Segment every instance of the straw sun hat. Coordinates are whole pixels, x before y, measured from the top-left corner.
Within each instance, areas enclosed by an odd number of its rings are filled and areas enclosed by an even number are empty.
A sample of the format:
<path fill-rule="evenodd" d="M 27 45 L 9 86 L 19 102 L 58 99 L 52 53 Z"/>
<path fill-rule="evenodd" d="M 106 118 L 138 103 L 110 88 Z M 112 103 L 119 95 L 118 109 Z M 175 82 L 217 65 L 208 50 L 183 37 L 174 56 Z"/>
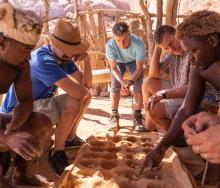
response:
<path fill-rule="evenodd" d="M 6 3 L 1 3 L 0 6 L 0 33 L 9 38 L 11 38 L 20 42 L 24 44 L 30 45 L 34 45 L 35 46 L 39 39 L 41 32 L 42 28 L 42 24 L 39 18 L 34 12 L 30 11 L 17 9 L 11 6 L 10 4 Z"/>
<path fill-rule="evenodd" d="M 49 37 L 50 37 L 51 44 L 53 45 L 62 51 L 72 55 L 80 54 L 86 52 L 86 51 L 89 47 L 89 43 L 84 39 L 80 37 L 80 33 L 77 27 L 68 22 L 61 19 L 59 19 L 56 24 L 54 29 L 53 33 L 51 33 Z"/>

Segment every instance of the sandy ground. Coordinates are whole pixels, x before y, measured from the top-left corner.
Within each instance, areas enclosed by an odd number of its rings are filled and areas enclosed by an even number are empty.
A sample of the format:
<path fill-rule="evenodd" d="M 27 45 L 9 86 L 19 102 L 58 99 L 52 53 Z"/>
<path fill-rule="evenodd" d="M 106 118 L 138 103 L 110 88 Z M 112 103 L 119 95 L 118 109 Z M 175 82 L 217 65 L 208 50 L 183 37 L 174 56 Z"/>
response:
<path fill-rule="evenodd" d="M 108 121 L 109 113 L 111 110 L 109 97 L 96 97 L 98 98 L 93 98 L 77 130 L 77 135 L 86 140 L 89 136 L 107 132 L 108 130 L 108 125 L 107 127 Z M 43 157 L 37 161 L 35 161 L 33 165 L 30 167 L 30 171 L 44 175 L 55 182 L 55 187 L 60 187 L 58 186 L 63 180 L 64 182 L 65 177 L 68 172 L 68 169 L 71 169 L 71 166 L 67 169 L 62 178 L 57 178 L 53 170 L 50 166 L 48 162 L 48 153 L 45 153 Z M 119 111 L 121 115 L 121 118 L 120 123 L 124 125 L 125 126 L 132 126 L 133 124 L 132 119 L 131 98 L 122 98 L 120 105 Z M 23 188 L 24 186 L 19 186 L 15 186 L 11 184 L 10 179 L 7 179 L 7 182 L 5 181 L 2 182 L 0 179 L 0 188 L 10 188 L 8 187 L 15 188 Z M 71 164 L 76 156 L 77 150 L 69 150 L 71 151 L 67 151 L 67 155 Z M 9 170 L 8 177 L 10 177 L 10 172 Z M 26 186 L 24 187 L 29 188 L 30 188 L 30 186 Z"/>
<path fill-rule="evenodd" d="M 77 135 L 82 138 L 85 139 L 92 135 L 103 134 L 108 131 L 108 123 L 109 113 L 111 112 L 111 108 L 110 101 L 109 97 L 93 97 L 93 98 L 77 130 Z M 72 165 L 68 168 L 66 170 L 62 178 L 57 178 L 53 170 L 48 163 L 47 157 L 48 155 L 46 152 L 42 158 L 33 165 L 34 167 L 30 169 L 33 172 L 39 173 L 48 177 L 55 182 L 55 187 L 61 188 L 59 185 L 63 182 L 68 181 L 66 177 L 71 171 L 73 167 Z M 132 103 L 131 98 L 122 98 L 120 102 L 119 112 L 121 116 L 120 119 L 120 124 L 129 128 L 129 129 L 133 127 L 132 114 L 132 110 L 131 105 Z M 71 150 L 66 152 L 70 161 L 72 163 L 78 151 Z M 0 188 L 7 188 L 11 187 L 18 188 L 24 188 L 24 186 L 13 186 L 8 183 L 2 183 L 0 179 Z M 25 186 L 29 188 L 31 186 Z"/>
<path fill-rule="evenodd" d="M 77 130 L 77 135 L 84 139 L 85 139 L 91 135 L 100 133 L 104 132 L 108 130 L 108 125 L 107 127 L 109 115 L 110 111 L 111 113 L 111 108 L 110 101 L 109 97 L 93 97 L 93 98 L 88 108 L 86 113 L 81 121 L 79 126 Z M 133 124 L 132 117 L 131 98 L 122 98 L 120 102 L 119 112 L 121 116 L 120 119 L 120 124 L 124 126 L 132 126 Z"/>

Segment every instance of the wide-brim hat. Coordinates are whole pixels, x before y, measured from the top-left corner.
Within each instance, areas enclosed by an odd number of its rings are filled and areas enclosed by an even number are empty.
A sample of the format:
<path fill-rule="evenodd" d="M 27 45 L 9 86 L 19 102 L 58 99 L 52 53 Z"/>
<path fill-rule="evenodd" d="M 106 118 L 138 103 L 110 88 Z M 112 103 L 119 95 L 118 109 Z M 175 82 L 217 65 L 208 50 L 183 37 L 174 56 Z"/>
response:
<path fill-rule="evenodd" d="M 14 7 L 7 3 L 1 3 L 0 6 L 0 33 L 9 38 L 11 38 L 24 44 L 31 45 L 35 46 L 39 39 L 43 25 L 40 19 L 35 13 L 31 11 L 18 9 Z"/>
<path fill-rule="evenodd" d="M 80 33 L 78 27 L 68 22 L 61 19 L 59 19 L 56 24 L 54 30 L 49 36 L 51 44 L 56 47 L 62 51 L 72 55 L 73 56 L 77 54 L 81 54 L 85 52 L 89 48 L 89 44 L 86 39 L 82 38 L 81 39 Z"/>

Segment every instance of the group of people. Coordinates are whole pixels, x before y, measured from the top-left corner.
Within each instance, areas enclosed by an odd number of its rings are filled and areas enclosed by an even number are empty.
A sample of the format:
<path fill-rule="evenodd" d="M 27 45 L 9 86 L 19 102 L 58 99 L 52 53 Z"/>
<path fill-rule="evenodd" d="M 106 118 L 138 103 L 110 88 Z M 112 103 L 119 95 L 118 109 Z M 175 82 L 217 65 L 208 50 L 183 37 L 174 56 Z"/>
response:
<path fill-rule="evenodd" d="M 146 166 L 149 169 L 160 164 L 166 150 L 172 145 L 178 153 L 179 148 L 184 148 L 190 145 L 191 152 L 197 161 L 198 157 L 203 164 L 205 159 L 213 163 L 220 163 L 220 150 L 218 137 L 220 126 L 218 113 L 220 97 L 218 78 L 220 71 L 220 16 L 217 12 L 205 10 L 196 12 L 188 17 L 180 24 L 176 28 L 169 25 L 163 25 L 156 29 L 154 34 L 155 46 L 153 55 L 150 60 L 148 77 L 143 80 L 143 67 L 146 57 L 146 50 L 143 40 L 137 36 L 130 33 L 127 24 L 123 22 L 115 24 L 113 28 L 113 38 L 108 41 L 106 45 L 106 56 L 110 65 L 112 75 L 111 98 L 112 111 L 110 115 L 110 124 L 116 125 L 119 121 L 120 117 L 118 110 L 120 98 L 120 88 L 127 89 L 133 85 L 134 101 L 134 120 L 135 121 L 139 132 L 145 132 L 156 131 L 158 127 L 166 133 L 163 138 L 157 146 L 151 152 L 147 154 L 140 171 L 142 172 Z M 126 69 L 130 72 L 130 80 L 126 81 L 123 77 Z M 144 119 L 141 112 L 142 105 L 144 105 L 145 115 Z M 198 175 L 205 169 L 202 168 L 194 174 Z"/>
<path fill-rule="evenodd" d="M 0 175 L 4 176 L 8 171 L 11 159 L 14 158 L 16 168 L 13 173 L 13 181 L 17 184 L 31 184 L 41 186 L 49 186 L 51 182 L 39 175 L 34 174 L 28 171 L 28 167 L 32 164 L 34 158 L 41 156 L 52 135 L 52 127 L 56 124 L 54 148 L 49 149 L 48 159 L 57 176 L 61 176 L 64 170 L 69 164 L 65 151 L 66 148 L 77 148 L 84 144 L 83 140 L 76 135 L 77 127 L 91 100 L 91 95 L 89 91 L 92 85 L 92 75 L 90 61 L 87 52 L 89 45 L 87 41 L 80 37 L 80 32 L 76 26 L 63 19 L 58 20 L 53 31 L 49 36 L 51 44 L 34 49 L 41 35 L 42 25 L 40 20 L 33 12 L 16 9 L 7 3 L 1 3 L 0 11 L 0 94 L 6 93 L 2 102 L 0 117 L 0 158 L 1 166 Z M 139 37 L 130 33 L 128 25 L 124 22 L 116 23 L 113 28 L 113 38 L 106 43 L 106 56 L 110 65 L 112 78 L 111 91 L 111 107 L 110 122 L 114 125 L 119 123 L 120 116 L 118 112 L 121 88 L 128 90 L 133 85 L 134 101 L 134 120 L 139 132 L 155 131 L 159 127 L 166 132 L 162 140 L 146 157 L 140 171 L 146 167 L 150 169 L 160 164 L 166 150 L 171 146 L 178 148 L 186 147 L 187 144 L 192 146 L 192 151 L 212 163 L 220 163 L 220 149 L 218 135 L 220 131 L 220 116 L 206 112 L 207 105 L 213 107 L 217 113 L 219 105 L 220 84 L 218 80 L 220 69 L 220 15 L 216 12 L 204 10 L 193 13 L 175 28 L 168 25 L 163 25 L 156 29 L 154 36 L 155 42 L 154 52 L 150 61 L 148 78 L 144 78 L 144 71 L 143 66 L 146 59 L 146 48 L 143 40 Z M 126 81 L 123 77 L 127 69 L 130 73 L 130 80 Z M 64 90 L 66 94 L 56 95 L 58 87 Z M 79 69 L 75 62 L 83 61 L 83 68 Z M 145 117 L 141 116 L 144 103 Z M 10 150 L 17 154 L 12 156 Z"/>

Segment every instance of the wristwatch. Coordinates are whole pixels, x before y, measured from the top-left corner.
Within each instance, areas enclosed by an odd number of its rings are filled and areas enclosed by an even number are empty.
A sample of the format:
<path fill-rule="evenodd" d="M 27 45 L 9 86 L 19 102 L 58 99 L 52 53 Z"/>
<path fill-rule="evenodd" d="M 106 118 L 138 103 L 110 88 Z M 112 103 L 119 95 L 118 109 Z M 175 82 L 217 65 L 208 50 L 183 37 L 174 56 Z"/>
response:
<path fill-rule="evenodd" d="M 166 99 L 167 97 L 167 91 L 166 90 L 162 90 L 161 92 L 162 96 L 162 99 Z"/>
<path fill-rule="evenodd" d="M 135 83 L 134 82 L 133 80 L 128 80 L 128 85 L 131 86 Z"/>

